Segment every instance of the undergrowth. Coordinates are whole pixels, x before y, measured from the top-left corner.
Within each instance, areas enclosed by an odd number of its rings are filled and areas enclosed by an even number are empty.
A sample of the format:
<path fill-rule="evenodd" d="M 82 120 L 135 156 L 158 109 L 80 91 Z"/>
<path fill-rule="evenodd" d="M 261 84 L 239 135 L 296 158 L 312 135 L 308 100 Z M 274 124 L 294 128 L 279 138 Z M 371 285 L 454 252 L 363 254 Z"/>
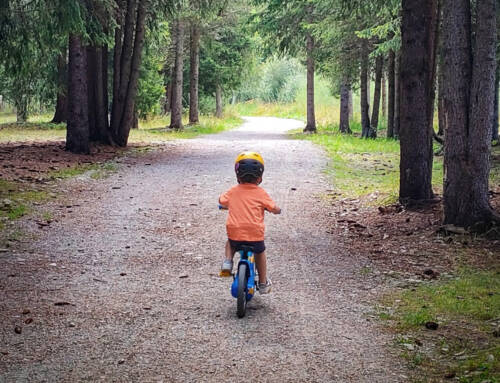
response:
<path fill-rule="evenodd" d="M 453 279 L 432 283 L 386 296 L 381 300 L 384 307 L 379 317 L 400 334 L 397 341 L 401 349 L 401 356 L 409 362 L 410 366 L 416 369 L 419 382 L 440 382 L 446 379 L 467 383 L 500 382 L 500 339 L 498 334 L 500 323 L 500 270 L 478 271 L 462 268 Z M 425 325 L 430 322 L 438 323 L 438 330 L 428 330 Z"/>

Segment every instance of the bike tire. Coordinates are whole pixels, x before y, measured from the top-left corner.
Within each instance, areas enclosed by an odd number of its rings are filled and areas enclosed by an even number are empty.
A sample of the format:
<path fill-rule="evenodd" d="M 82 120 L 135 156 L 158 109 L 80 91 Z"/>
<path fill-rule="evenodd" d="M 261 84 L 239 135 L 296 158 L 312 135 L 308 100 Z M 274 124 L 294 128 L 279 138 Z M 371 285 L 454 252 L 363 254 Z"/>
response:
<path fill-rule="evenodd" d="M 248 265 L 245 263 L 241 263 L 238 268 L 238 284 L 237 307 L 237 314 L 239 318 L 245 317 L 247 300 L 246 297 L 247 293 L 248 275 Z"/>

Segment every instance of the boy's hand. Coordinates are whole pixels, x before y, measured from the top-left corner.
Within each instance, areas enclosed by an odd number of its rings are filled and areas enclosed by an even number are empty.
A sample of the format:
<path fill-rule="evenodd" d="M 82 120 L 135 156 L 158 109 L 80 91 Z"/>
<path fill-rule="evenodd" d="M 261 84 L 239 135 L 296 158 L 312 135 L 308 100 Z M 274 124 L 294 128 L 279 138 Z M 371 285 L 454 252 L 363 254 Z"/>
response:
<path fill-rule="evenodd" d="M 277 205 L 272 211 L 271 209 L 271 213 L 279 215 L 277 214 L 281 214 L 281 207 L 280 209 Z"/>

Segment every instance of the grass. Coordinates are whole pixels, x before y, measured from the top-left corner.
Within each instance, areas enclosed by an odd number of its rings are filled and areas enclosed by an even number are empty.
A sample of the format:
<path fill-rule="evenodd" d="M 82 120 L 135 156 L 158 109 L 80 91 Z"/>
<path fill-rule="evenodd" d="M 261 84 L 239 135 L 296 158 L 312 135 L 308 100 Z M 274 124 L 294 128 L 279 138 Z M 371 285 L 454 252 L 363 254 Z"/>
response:
<path fill-rule="evenodd" d="M 463 268 L 453 279 L 433 283 L 387 296 L 383 300 L 383 306 L 392 307 L 390 314 L 382 310 L 380 318 L 387 321 L 388 325 L 395 328 L 398 333 L 403 333 L 396 342 L 403 346 L 408 343 L 414 345 L 414 351 L 409 351 L 403 347 L 402 356 L 414 367 L 422 366 L 419 372 L 421 377 L 425 376 L 422 382 L 442 381 L 445 375 L 456 377 L 457 382 L 477 383 L 486 381 L 500 382 L 500 339 L 492 335 L 495 323 L 500 320 L 500 270 L 478 271 Z M 425 329 L 424 324 L 429 321 L 437 322 L 440 328 L 436 334 Z M 420 348 L 416 343 L 422 344 L 422 338 L 426 348 Z"/>
<path fill-rule="evenodd" d="M 200 135 L 217 133 L 234 128 L 242 124 L 242 119 L 231 113 L 226 113 L 225 117 L 220 119 L 210 116 L 200 116 L 200 120 L 199 124 L 189 126 L 186 117 L 184 120 L 184 130 L 178 131 L 166 129 L 170 122 L 169 117 L 157 117 L 149 120 L 141 121 L 137 130 L 132 130 L 130 134 L 129 142 L 134 143 L 146 143 L 166 141 L 176 139 L 188 139 L 196 137 Z"/>
<path fill-rule="evenodd" d="M 48 192 L 41 190 L 26 190 L 21 187 L 22 185 L 0 179 L 0 229 L 3 229 L 5 221 L 10 221 L 15 220 L 29 213 L 33 204 L 34 203 L 46 201 L 49 197 Z"/>
<path fill-rule="evenodd" d="M 49 176 L 53 179 L 63 179 L 75 177 L 89 172 L 89 176 L 93 179 L 101 179 L 105 178 L 117 170 L 117 165 L 113 162 L 104 162 L 106 163 L 79 164 L 71 167 L 58 170 L 50 172 Z"/>
<path fill-rule="evenodd" d="M 169 141 L 174 139 L 191 138 L 204 134 L 211 134 L 220 132 L 237 127 L 242 123 L 241 119 L 235 115 L 227 112 L 225 118 L 219 119 L 209 116 L 200 116 L 200 123 L 196 125 L 189 125 L 187 120 L 184 121 L 185 129 L 181 131 L 174 131 L 166 129 L 170 122 L 169 117 L 158 117 L 147 120 L 141 120 L 139 123 L 139 129 L 130 131 L 129 143 L 145 143 Z M 15 124 L 15 115 L 11 114 L 2 114 L 0 117 L 0 143 L 42 141 L 58 141 L 65 140 L 66 136 L 66 124 L 52 124 L 49 122 L 52 117 L 51 115 L 32 116 L 28 122 L 23 124 Z"/>
<path fill-rule="evenodd" d="M 500 317 L 500 271 L 478 271 L 462 270 L 455 279 L 437 284 L 418 287 L 415 291 L 409 290 L 402 293 L 400 297 L 401 302 L 398 306 L 399 320 L 399 326 L 403 329 L 409 329 L 421 326 L 428 321 L 438 321 L 465 320 L 469 323 L 479 323 Z"/>

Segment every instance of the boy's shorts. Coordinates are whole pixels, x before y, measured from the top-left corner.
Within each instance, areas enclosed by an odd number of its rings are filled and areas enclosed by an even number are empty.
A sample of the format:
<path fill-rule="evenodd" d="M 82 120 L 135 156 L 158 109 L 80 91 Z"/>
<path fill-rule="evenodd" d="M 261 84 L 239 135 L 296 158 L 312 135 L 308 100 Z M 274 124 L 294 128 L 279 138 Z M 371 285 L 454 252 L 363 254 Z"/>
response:
<path fill-rule="evenodd" d="M 259 254 L 265 251 L 266 247 L 264 241 L 253 241 L 249 242 L 245 241 L 237 241 L 229 239 L 229 242 L 232 248 L 236 251 L 240 250 L 241 246 L 251 246 L 253 249 L 255 254 Z"/>

